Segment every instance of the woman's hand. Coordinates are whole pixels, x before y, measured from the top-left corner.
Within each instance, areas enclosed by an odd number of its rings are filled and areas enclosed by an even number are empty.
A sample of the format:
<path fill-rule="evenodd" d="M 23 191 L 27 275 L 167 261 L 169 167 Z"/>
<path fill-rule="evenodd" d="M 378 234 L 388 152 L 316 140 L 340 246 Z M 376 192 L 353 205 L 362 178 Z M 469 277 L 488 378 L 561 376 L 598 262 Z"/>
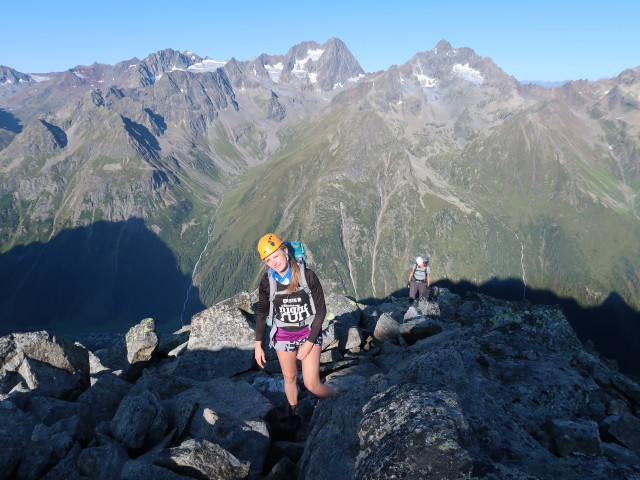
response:
<path fill-rule="evenodd" d="M 310 342 L 307 340 L 299 347 L 297 353 L 296 358 L 299 360 L 304 360 L 310 353 L 314 345 L 314 344 Z"/>
<path fill-rule="evenodd" d="M 262 342 L 257 341 L 256 340 L 255 345 L 254 357 L 258 365 L 262 368 L 264 368 L 264 364 L 266 363 L 266 358 L 265 353 L 262 347 Z"/>

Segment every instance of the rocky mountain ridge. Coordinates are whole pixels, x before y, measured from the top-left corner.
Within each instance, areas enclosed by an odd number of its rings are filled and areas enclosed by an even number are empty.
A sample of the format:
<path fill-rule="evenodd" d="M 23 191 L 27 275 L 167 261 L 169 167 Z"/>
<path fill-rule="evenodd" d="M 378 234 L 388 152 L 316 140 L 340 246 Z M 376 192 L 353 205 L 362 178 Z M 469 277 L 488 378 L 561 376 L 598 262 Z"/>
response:
<path fill-rule="evenodd" d="M 44 331 L 0 336 L 0 457 L 4 466 L 0 478 L 33 479 L 330 479 L 380 479 L 394 476 L 412 479 L 562 479 L 640 478 L 640 386 L 581 345 L 559 308 L 504 301 L 473 293 L 460 296 L 443 290 L 436 302 L 423 299 L 410 307 L 405 297 L 392 298 L 376 306 L 365 306 L 339 294 L 327 297 L 328 315 L 324 323 L 321 369 L 325 381 L 338 389 L 336 397 L 319 401 L 302 388 L 300 404 L 305 419 L 301 422 L 287 417 L 279 365 L 271 349 L 265 369 L 260 371 L 253 361 L 253 314 L 257 293 L 243 292 L 192 317 L 190 325 L 172 334 L 157 334 L 153 318 L 139 322 L 115 345 L 92 352 L 82 345 Z"/>

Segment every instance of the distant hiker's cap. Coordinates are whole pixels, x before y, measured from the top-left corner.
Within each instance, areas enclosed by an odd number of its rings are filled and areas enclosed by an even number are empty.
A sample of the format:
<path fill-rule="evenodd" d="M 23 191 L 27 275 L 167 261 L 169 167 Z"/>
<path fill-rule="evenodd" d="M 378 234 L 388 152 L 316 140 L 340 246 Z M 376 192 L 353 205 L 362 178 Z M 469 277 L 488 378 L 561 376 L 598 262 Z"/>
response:
<path fill-rule="evenodd" d="M 423 257 L 419 256 L 417 257 L 416 258 L 416 263 L 420 265 L 420 264 L 424 263 L 424 261 Z"/>

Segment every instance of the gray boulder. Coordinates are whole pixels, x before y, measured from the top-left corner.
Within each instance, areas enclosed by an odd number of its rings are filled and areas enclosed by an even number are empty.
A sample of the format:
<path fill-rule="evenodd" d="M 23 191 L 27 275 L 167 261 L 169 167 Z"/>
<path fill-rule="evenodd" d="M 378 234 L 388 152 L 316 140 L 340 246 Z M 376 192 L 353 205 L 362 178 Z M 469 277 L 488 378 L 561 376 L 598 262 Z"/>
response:
<path fill-rule="evenodd" d="M 119 405 L 122 400 L 132 387 L 130 383 L 122 379 L 110 371 L 105 371 L 97 375 L 94 384 L 83 392 L 78 398 L 75 403 L 80 407 L 86 408 L 88 412 L 87 416 L 82 417 L 89 428 L 94 429 L 100 422 L 109 421 L 113 418 Z"/>
<path fill-rule="evenodd" d="M 361 319 L 360 310 L 357 303 L 344 296 L 334 294 L 330 294 L 326 299 L 327 314 L 323 324 L 323 349 L 332 348 L 346 349 L 353 348 L 354 340 L 353 336 L 349 342 L 349 334 L 352 328 L 358 328 Z"/>
<path fill-rule="evenodd" d="M 46 471 L 63 459 L 73 447 L 75 443 L 70 433 L 55 427 L 48 427 L 41 423 L 34 428 L 29 444 L 24 454 L 24 458 L 29 460 L 21 462 L 16 475 L 16 479 L 29 479 L 38 478 Z"/>
<path fill-rule="evenodd" d="M 599 434 L 598 425 L 596 422 L 588 420 L 576 421 L 556 420 L 552 420 L 551 425 L 551 431 L 553 444 L 556 454 L 560 456 L 565 456 L 576 453 L 593 454 L 602 454 L 602 448 Z"/>
<path fill-rule="evenodd" d="M 115 441 L 111 441 L 103 445 L 84 449 L 79 455 L 77 461 L 77 471 L 86 478 L 94 480 L 110 480 L 119 478 L 124 465 L 129 459 L 125 448 Z"/>
<path fill-rule="evenodd" d="M 82 480 L 88 478 L 78 472 L 77 461 L 82 450 L 82 447 L 80 443 L 76 442 L 64 458 L 49 470 L 39 479 L 44 480 Z"/>
<path fill-rule="evenodd" d="M 127 379 L 135 379 L 141 374 L 143 369 L 149 364 L 158 345 L 159 341 L 158 337 L 155 331 L 155 321 L 151 318 L 146 318 L 136 325 L 129 329 L 125 337 L 110 348 L 96 351 L 95 354 L 99 359 L 101 365 L 111 370 L 120 372 L 123 377 Z"/>
<path fill-rule="evenodd" d="M 245 479 L 249 473 L 249 464 L 241 461 L 218 445 L 209 441 L 189 439 L 183 442 L 180 446 L 161 450 L 153 461 L 155 465 L 171 470 L 181 475 L 204 479 L 213 479 L 238 480 Z"/>
<path fill-rule="evenodd" d="M 378 319 L 375 325 L 373 336 L 378 342 L 390 342 L 395 344 L 399 343 L 398 337 L 400 333 L 400 325 L 389 313 L 383 313 Z"/>
<path fill-rule="evenodd" d="M 250 308 L 251 297 L 247 292 L 243 292 L 196 315 L 191 320 L 190 333 L 187 351 L 180 355 L 173 374 L 201 381 L 205 381 L 219 377 L 228 377 L 237 373 L 250 369 L 254 363 L 253 348 L 255 335 L 255 329 L 251 326 L 252 314 L 248 313 L 246 309 Z"/>
<path fill-rule="evenodd" d="M 128 448 L 134 450 L 153 445 L 157 443 L 162 439 L 168 428 L 168 415 L 158 397 L 153 392 L 143 392 L 139 394 L 129 394 L 121 402 L 111 423 L 111 430 L 115 438 Z"/>
<path fill-rule="evenodd" d="M 181 432 L 187 432 L 189 421 L 196 422 L 204 421 L 204 412 L 207 407 L 219 415 L 226 414 L 247 420 L 252 419 L 263 419 L 270 410 L 274 408 L 272 403 L 246 382 L 221 377 L 195 386 L 177 395 L 173 398 L 164 402 L 166 408 L 170 416 L 170 426 Z"/>
<path fill-rule="evenodd" d="M 633 452 L 640 457 L 640 417 L 628 414 L 620 416 L 612 416 L 605 419 L 602 424 L 607 436 L 613 439 Z"/>
<path fill-rule="evenodd" d="M 408 345 L 412 345 L 418 341 L 424 339 L 442 332 L 443 328 L 437 321 L 429 319 L 416 319 L 400 324 L 399 333 Z"/>
<path fill-rule="evenodd" d="M 79 344 L 74 344 L 62 337 L 53 336 L 43 330 L 38 332 L 18 333 L 0 338 L 0 393 L 7 393 L 13 389 L 21 382 L 30 390 L 38 390 L 37 395 L 43 395 L 68 399 L 73 399 L 89 386 L 89 355 L 87 350 Z"/>
<path fill-rule="evenodd" d="M 0 478 L 1 480 L 14 478 L 14 474 L 22 457 L 32 437 L 32 433 L 38 422 L 34 417 L 21 411 L 10 401 L 0 401 L 0 466 Z"/>
<path fill-rule="evenodd" d="M 209 408 L 205 408 L 200 416 L 195 417 L 191 424 L 189 432 L 190 437 L 197 440 L 207 440 L 218 445 L 232 454 L 241 461 L 249 463 L 250 467 L 249 478 L 257 478 L 261 473 L 271 442 L 268 425 L 263 419 L 249 419 L 228 414 L 218 413 Z"/>
<path fill-rule="evenodd" d="M 185 478 L 194 478 L 177 473 L 172 470 L 165 468 L 136 459 L 137 460 L 130 460 L 125 463 L 120 474 L 120 480 L 185 480 Z"/>

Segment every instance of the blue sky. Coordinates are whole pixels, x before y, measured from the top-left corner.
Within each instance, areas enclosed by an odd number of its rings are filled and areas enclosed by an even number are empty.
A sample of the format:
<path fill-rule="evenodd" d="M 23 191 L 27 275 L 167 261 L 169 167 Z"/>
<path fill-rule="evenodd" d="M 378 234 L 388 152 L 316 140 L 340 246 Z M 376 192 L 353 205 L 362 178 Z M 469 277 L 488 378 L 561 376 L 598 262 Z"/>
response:
<path fill-rule="evenodd" d="M 490 57 L 504 71 L 520 80 L 554 81 L 576 79 L 594 80 L 616 76 L 624 69 L 640 66 L 640 3 L 636 0 L 597 2 L 564 0 L 528 2 L 478 1 L 353 1 L 293 2 L 184 0 L 180 1 L 114 0 L 104 2 L 34 0 L 5 2 L 1 9 L 0 63 L 25 73 L 46 73 L 98 62 L 112 64 L 135 57 L 142 59 L 149 54 L 167 48 L 191 52 L 217 60 L 247 60 L 264 53 L 274 55 L 286 53 L 291 46 L 309 39 L 321 43 L 332 37 L 341 38 L 366 71 L 371 72 L 406 63 L 416 53 L 433 49 L 439 40 L 448 40 L 454 48 L 469 47 L 482 57 Z"/>

